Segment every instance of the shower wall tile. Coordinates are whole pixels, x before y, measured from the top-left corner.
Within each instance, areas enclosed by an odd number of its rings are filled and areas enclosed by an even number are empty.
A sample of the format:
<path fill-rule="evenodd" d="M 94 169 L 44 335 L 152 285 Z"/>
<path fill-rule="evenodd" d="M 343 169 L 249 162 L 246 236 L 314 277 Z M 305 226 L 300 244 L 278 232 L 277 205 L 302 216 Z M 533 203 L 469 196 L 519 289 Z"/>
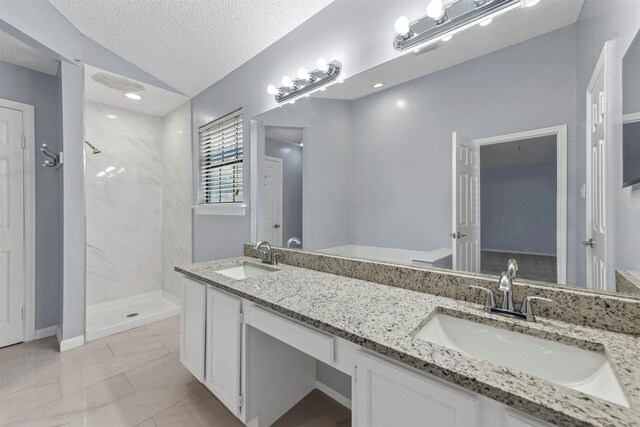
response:
<path fill-rule="evenodd" d="M 164 117 L 164 137 L 162 143 L 163 167 L 163 207 L 162 211 L 163 225 L 163 268 L 164 290 L 181 299 L 182 289 L 178 274 L 173 270 L 174 266 L 192 262 L 192 241 L 191 237 L 192 227 L 192 172 L 191 117 L 190 106 L 188 102 Z"/>
<path fill-rule="evenodd" d="M 89 305 L 162 289 L 163 285 L 163 156 L 163 123 L 161 118 L 131 112 L 91 102 L 86 102 L 86 139 L 101 150 L 101 154 L 93 155 L 90 149 L 86 150 L 86 170 L 85 177 L 87 221 L 87 301 Z M 116 115 L 117 119 L 106 118 L 108 114 Z"/>

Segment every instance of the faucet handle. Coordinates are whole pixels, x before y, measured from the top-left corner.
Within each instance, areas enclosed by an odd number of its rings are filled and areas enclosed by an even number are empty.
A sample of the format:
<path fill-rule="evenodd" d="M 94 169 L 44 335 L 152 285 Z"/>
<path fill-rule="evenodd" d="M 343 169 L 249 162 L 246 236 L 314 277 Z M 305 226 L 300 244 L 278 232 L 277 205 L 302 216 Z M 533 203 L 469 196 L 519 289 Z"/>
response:
<path fill-rule="evenodd" d="M 489 313 L 491 312 L 491 309 L 496 307 L 495 297 L 493 292 L 490 289 L 475 285 L 470 285 L 469 287 L 471 288 L 480 290 L 486 293 L 487 296 L 486 299 L 484 310 L 485 311 Z"/>
<path fill-rule="evenodd" d="M 536 319 L 533 310 L 533 301 L 535 300 L 549 302 L 553 302 L 553 300 L 551 299 L 539 296 L 528 296 L 523 299 L 520 312 L 525 315 L 528 321 L 536 321 Z"/>
<path fill-rule="evenodd" d="M 272 255 L 272 265 L 278 265 L 278 260 L 281 256 L 281 253 L 278 252 L 274 252 Z"/>

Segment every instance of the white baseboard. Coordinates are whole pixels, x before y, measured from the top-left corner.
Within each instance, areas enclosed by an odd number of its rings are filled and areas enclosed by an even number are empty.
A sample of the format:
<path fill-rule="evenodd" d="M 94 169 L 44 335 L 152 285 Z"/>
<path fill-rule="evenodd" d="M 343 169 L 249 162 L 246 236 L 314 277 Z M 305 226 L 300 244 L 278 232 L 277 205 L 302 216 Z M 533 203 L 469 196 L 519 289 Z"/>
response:
<path fill-rule="evenodd" d="M 48 327 L 39 329 L 38 328 L 35 332 L 34 339 L 37 340 L 49 337 L 56 336 L 58 327 L 57 325 L 56 325 Z"/>
<path fill-rule="evenodd" d="M 85 336 L 81 335 L 70 339 L 62 340 L 60 328 L 58 326 L 56 329 L 56 335 L 59 345 L 59 351 L 62 352 L 85 345 Z"/>
<path fill-rule="evenodd" d="M 351 399 L 344 396 L 332 388 L 323 383 L 316 381 L 315 387 L 319 390 L 347 408 L 351 409 L 352 406 Z"/>

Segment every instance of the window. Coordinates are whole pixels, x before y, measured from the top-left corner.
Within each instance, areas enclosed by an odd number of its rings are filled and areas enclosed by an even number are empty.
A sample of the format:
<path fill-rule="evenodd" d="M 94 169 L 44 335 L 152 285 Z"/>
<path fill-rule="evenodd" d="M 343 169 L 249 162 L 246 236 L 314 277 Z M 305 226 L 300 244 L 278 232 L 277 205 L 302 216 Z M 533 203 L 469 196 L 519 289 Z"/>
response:
<path fill-rule="evenodd" d="M 240 111 L 236 111 L 201 128 L 199 132 L 200 192 L 200 204 L 239 203 L 243 201 L 243 116 Z"/>

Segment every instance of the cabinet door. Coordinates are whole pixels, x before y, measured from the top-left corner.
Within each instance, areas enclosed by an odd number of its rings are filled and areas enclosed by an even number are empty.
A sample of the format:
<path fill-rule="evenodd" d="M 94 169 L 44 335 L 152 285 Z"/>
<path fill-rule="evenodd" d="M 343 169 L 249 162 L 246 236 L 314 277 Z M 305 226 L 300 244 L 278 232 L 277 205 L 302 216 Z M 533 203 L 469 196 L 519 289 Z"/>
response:
<path fill-rule="evenodd" d="M 237 298 L 209 287 L 207 291 L 207 326 L 206 365 L 205 384 L 232 413 L 238 415 L 240 402 L 241 327 L 241 300 Z"/>
<path fill-rule="evenodd" d="M 479 412 L 479 401 L 474 395 L 441 383 L 426 376 L 397 366 L 385 360 L 364 354 L 359 354 L 357 359 L 355 409 L 355 425 L 359 426 L 376 427 L 401 426 L 405 427 L 416 426 L 425 427 L 466 426 L 478 426 Z"/>
<path fill-rule="evenodd" d="M 183 290 L 180 342 L 180 361 L 199 381 L 203 382 L 205 375 L 205 348 L 206 308 L 206 285 L 184 277 L 182 278 Z"/>

